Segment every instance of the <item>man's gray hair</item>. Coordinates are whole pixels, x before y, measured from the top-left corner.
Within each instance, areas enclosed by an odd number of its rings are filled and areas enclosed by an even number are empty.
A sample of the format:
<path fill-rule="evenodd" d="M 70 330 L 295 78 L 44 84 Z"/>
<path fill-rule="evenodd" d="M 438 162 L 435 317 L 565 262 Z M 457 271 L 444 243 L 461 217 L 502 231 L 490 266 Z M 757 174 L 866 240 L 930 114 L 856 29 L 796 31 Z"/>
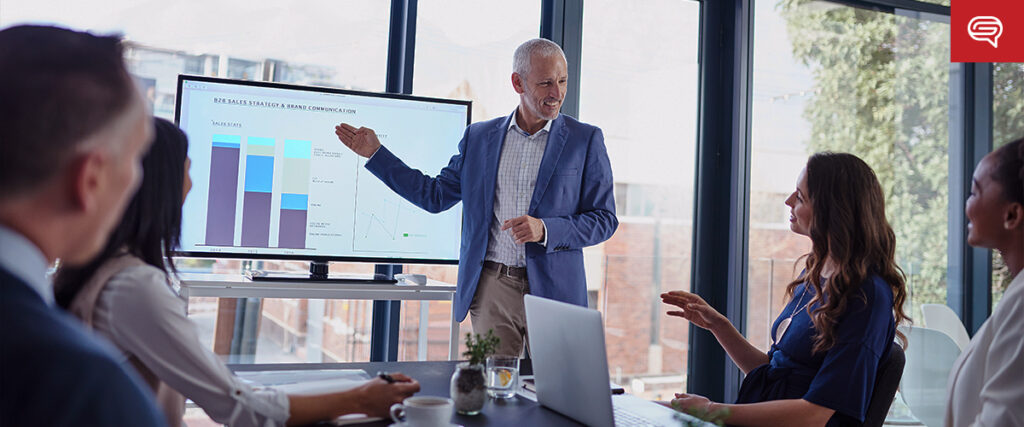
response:
<path fill-rule="evenodd" d="M 513 72 L 525 78 L 530 70 L 530 61 L 535 54 L 539 54 L 543 57 L 548 57 L 558 55 L 565 61 L 565 56 L 563 51 L 559 45 L 549 40 L 541 38 L 534 38 L 523 43 L 514 51 L 513 66 Z"/>
<path fill-rule="evenodd" d="M 0 172 L 0 203 L 37 188 L 67 168 L 75 157 L 89 140 L 124 115 L 132 106 L 136 91 L 132 78 L 125 68 L 121 38 L 117 36 L 101 36 L 55 27 L 22 25 L 0 30 L 0 109 L 0 158 L 3 162 Z"/>

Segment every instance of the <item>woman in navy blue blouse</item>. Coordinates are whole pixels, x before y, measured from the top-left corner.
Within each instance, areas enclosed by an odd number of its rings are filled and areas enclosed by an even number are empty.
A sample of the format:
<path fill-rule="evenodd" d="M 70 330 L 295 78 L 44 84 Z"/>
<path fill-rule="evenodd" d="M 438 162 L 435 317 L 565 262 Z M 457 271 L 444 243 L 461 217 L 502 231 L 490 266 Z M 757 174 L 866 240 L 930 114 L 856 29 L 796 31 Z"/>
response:
<path fill-rule="evenodd" d="M 661 295 L 663 302 L 679 308 L 667 314 L 683 318 L 713 333 L 730 357 L 746 374 L 736 404 L 719 404 L 697 395 L 677 394 L 673 402 L 678 408 L 714 411 L 728 408 L 727 424 L 739 426 L 831 426 L 862 425 L 880 363 L 887 355 L 896 336 L 905 342 L 895 325 L 908 320 L 902 309 L 906 296 L 903 274 L 894 261 L 895 236 L 886 218 L 883 192 L 874 172 L 858 157 L 843 153 L 819 153 L 811 157 L 800 175 L 797 188 L 785 202 L 791 208 L 790 227 L 793 232 L 810 237 L 813 249 L 805 258 L 804 271 L 786 288 L 790 300 L 771 328 L 772 346 L 766 354 L 749 343 L 728 320 L 699 297 L 688 292 L 674 291 Z"/>

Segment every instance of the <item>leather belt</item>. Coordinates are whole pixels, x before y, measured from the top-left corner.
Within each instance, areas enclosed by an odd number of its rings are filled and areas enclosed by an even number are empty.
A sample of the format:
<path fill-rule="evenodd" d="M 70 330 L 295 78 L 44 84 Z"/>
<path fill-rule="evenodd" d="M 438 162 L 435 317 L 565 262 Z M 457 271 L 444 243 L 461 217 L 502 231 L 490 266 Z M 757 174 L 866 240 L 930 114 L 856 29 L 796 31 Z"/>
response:
<path fill-rule="evenodd" d="M 527 276 L 527 271 L 526 267 L 513 267 L 501 263 L 490 261 L 484 261 L 483 266 L 486 270 L 497 271 L 499 275 L 504 275 L 511 278 L 523 280 L 526 280 Z"/>

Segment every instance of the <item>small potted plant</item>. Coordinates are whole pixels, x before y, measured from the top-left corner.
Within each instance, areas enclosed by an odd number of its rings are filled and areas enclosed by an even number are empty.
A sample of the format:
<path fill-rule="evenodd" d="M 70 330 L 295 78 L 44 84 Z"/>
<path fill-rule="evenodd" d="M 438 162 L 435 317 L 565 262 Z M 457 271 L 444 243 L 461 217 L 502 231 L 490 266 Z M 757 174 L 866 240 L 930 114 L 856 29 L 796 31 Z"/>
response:
<path fill-rule="evenodd" d="M 485 403 L 486 397 L 485 371 L 484 364 L 486 358 L 495 352 L 500 341 L 499 337 L 493 336 L 493 330 L 489 330 L 484 338 L 479 334 L 466 334 L 466 343 L 467 349 L 462 355 L 468 358 L 468 362 L 462 362 L 458 364 L 451 379 L 450 388 L 450 395 L 453 400 L 456 411 L 461 414 L 470 415 L 475 415 L 479 413 Z"/>

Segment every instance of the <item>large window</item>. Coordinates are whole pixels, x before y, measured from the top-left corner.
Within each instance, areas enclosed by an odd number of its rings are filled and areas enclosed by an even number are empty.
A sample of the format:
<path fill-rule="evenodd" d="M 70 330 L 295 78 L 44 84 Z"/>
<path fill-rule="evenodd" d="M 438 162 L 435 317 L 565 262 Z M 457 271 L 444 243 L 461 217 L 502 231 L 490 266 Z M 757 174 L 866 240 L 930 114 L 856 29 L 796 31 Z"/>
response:
<path fill-rule="evenodd" d="M 886 14 L 828 2 L 779 1 L 756 2 L 753 97 L 748 308 L 748 337 L 762 350 L 769 348 L 769 327 L 785 302 L 785 288 L 800 270 L 796 258 L 810 250 L 809 239 L 789 232 L 789 209 L 783 202 L 796 186 L 796 179 L 810 154 L 827 150 L 853 153 L 866 161 L 875 171 L 885 191 L 887 216 L 897 236 L 896 260 L 906 274 L 910 298 L 907 313 L 918 314 L 921 303 L 945 303 L 947 286 L 948 158 L 949 29 L 946 18 L 906 13 Z"/>
<path fill-rule="evenodd" d="M 336 1 L 320 0 L 301 2 L 302 13 L 288 13 L 290 6 L 283 3 L 256 3 L 239 1 L 207 2 L 197 0 L 136 2 L 128 0 L 92 1 L 55 0 L 43 2 L 28 0 L 4 0 L 0 5 L 0 27 L 20 23 L 45 23 L 104 33 L 122 33 L 128 41 L 126 55 L 129 69 L 146 89 L 156 115 L 173 119 L 177 75 L 181 73 L 254 80 L 261 80 L 332 86 L 363 90 L 382 91 L 385 84 L 389 7 L 388 2 Z"/>
<path fill-rule="evenodd" d="M 212 3 L 189 0 L 174 2 L 136 2 L 117 0 L 111 2 L 6 0 L 0 3 L 0 27 L 23 23 L 54 24 L 92 32 L 124 34 L 126 42 L 126 63 L 151 101 L 155 115 L 172 119 L 178 73 L 340 87 L 360 90 L 383 91 L 385 83 L 389 10 L 389 3 L 358 1 L 338 2 L 317 0 L 302 3 L 303 14 L 284 13 L 285 5 L 230 2 Z M 371 302 L 292 299 L 237 299 L 191 298 L 189 310 L 200 331 L 203 342 L 233 363 L 364 361 L 369 359 Z M 450 303 L 434 302 L 421 311 L 419 302 L 404 303 L 400 334 L 401 360 L 446 359 Z M 237 273 L 243 268 L 242 261 L 180 259 L 178 265 L 183 271 Z M 254 262 L 256 268 L 301 271 L 309 269 L 305 263 Z M 335 263 L 331 271 L 371 273 L 374 266 L 365 264 Z M 420 332 L 420 320 L 425 319 L 434 328 Z M 455 280 L 435 274 L 431 278 Z"/>
<path fill-rule="evenodd" d="M 511 84 L 512 60 L 514 49 L 527 40 L 538 37 L 540 22 L 540 2 L 535 0 L 494 2 L 482 2 L 471 0 L 419 0 L 417 15 L 417 31 L 413 87 L 414 94 L 420 95 L 473 100 L 472 118 L 474 122 L 510 115 L 520 101 Z M 454 154 L 456 141 L 452 141 L 451 149 Z"/>
<path fill-rule="evenodd" d="M 998 148 L 1007 143 L 1024 137 L 1024 80 L 1024 63 L 994 63 L 993 68 L 993 109 L 992 113 L 993 129 L 992 135 L 994 148 Z M 1004 262 L 998 252 L 993 252 L 992 294 L 993 309 L 999 301 L 1012 279 Z"/>
<path fill-rule="evenodd" d="M 811 248 L 808 239 L 789 232 L 786 200 L 809 154 L 829 149 L 860 155 L 877 172 L 886 194 L 889 219 L 897 235 L 897 261 L 906 273 L 910 296 L 906 310 L 918 320 L 920 303 L 946 303 L 947 288 L 981 286 L 947 281 L 949 94 L 950 71 L 948 18 L 902 11 L 892 14 L 851 7 L 846 4 L 888 7 L 885 1 L 755 0 L 749 217 L 733 219 L 737 231 L 749 220 L 747 335 L 759 348 L 768 349 L 768 327 L 785 302 L 784 288 L 800 270 L 795 261 Z M 657 294 L 671 289 L 690 289 L 698 88 L 699 0 L 586 0 L 583 31 L 580 84 L 578 117 L 603 129 L 615 177 L 619 230 L 607 243 L 584 250 L 590 305 L 604 312 L 611 377 L 643 397 L 664 399 L 685 387 L 689 324 L 665 315 Z M 180 73 L 381 91 L 385 88 L 390 1 L 359 0 L 301 2 L 301 13 L 287 13 L 298 4 L 248 2 L 142 1 L 1 0 L 0 27 L 29 21 L 126 34 L 126 60 L 160 117 L 173 115 L 176 76 Z M 496 2 L 417 0 L 414 94 L 472 100 L 474 122 L 507 115 L 519 104 L 510 81 L 513 48 L 539 33 L 542 1 Z M 369 302 L 289 299 L 191 299 L 190 312 L 199 325 L 206 343 L 231 360 L 260 362 L 363 361 L 369 357 L 371 311 Z M 402 303 L 399 360 L 445 359 L 451 303 Z M 994 63 L 992 123 L 995 146 L 1024 135 L 1024 65 Z M 243 262 L 231 260 L 179 260 L 184 270 L 238 272 Z M 454 266 L 406 266 L 405 272 L 427 273 L 432 279 L 455 283 Z M 997 256 L 993 266 L 993 301 L 997 303 L 1009 279 Z M 705 76 L 710 82 L 743 91 L 734 75 Z M 369 264 L 335 263 L 332 271 L 369 273 Z M 306 264 L 256 262 L 255 267 L 305 271 Z M 707 20 L 708 31 L 722 24 Z M 947 6 L 950 0 L 924 0 Z M 455 141 L 443 149 L 455 153 Z"/>
<path fill-rule="evenodd" d="M 683 320 L 666 316 L 658 295 L 667 290 L 690 290 L 690 260 L 697 110 L 697 66 L 699 2 L 673 0 L 593 0 L 585 3 L 579 119 L 602 128 L 613 171 L 619 228 L 612 238 L 600 246 L 584 249 L 588 287 L 605 319 L 607 348 L 612 380 L 630 387 L 630 392 L 649 398 L 668 399 L 685 386 L 689 325 Z"/>

